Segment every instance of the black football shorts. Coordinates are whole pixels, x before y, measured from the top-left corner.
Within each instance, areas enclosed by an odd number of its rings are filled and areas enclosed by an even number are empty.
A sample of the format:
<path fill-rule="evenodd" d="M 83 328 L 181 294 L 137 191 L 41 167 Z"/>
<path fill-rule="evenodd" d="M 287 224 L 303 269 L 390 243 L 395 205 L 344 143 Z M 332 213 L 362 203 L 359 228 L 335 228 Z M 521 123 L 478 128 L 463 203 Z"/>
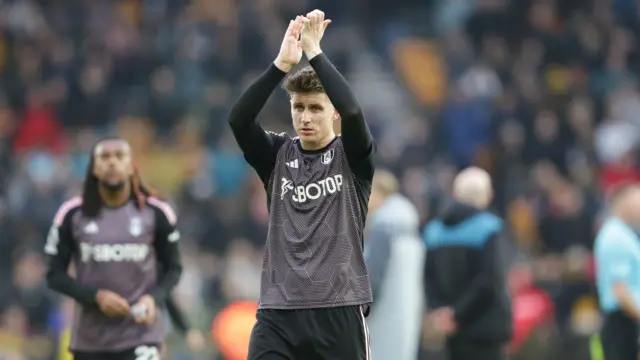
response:
<path fill-rule="evenodd" d="M 331 359 L 370 360 L 369 335 L 365 320 L 366 306 L 357 305 L 332 308 L 325 308 L 294 310 L 258 310 L 256 323 L 251 334 L 248 360 L 327 360 Z"/>
<path fill-rule="evenodd" d="M 160 360 L 160 347 L 157 345 L 143 345 L 133 348 L 119 351 L 107 352 L 93 352 L 75 351 L 73 352 L 74 360 Z"/>

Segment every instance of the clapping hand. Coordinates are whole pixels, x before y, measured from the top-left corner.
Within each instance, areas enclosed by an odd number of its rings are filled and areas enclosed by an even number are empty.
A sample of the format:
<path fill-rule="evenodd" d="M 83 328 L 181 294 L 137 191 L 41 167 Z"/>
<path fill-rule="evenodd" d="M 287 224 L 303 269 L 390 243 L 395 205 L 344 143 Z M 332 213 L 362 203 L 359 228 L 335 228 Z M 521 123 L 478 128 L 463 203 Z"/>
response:
<path fill-rule="evenodd" d="M 325 13 L 316 9 L 309 13 L 302 19 L 303 25 L 300 39 L 300 43 L 305 54 L 309 60 L 323 52 L 322 51 L 320 45 L 321 40 L 327 27 L 331 22 L 331 20 L 325 20 Z"/>
<path fill-rule="evenodd" d="M 284 36 L 279 53 L 274 63 L 274 65 L 284 72 L 290 71 L 292 67 L 299 63 L 302 57 L 302 53 L 303 53 L 301 44 L 299 40 L 301 34 L 303 17 L 299 16 L 295 20 L 291 20 Z"/>

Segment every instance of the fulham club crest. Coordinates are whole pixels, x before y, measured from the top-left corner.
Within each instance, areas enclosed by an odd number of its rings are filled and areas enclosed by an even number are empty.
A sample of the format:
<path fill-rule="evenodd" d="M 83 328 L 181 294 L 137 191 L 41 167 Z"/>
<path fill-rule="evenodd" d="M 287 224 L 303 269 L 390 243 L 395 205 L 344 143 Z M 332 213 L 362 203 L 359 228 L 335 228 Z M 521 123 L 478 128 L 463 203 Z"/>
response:
<path fill-rule="evenodd" d="M 133 217 L 135 218 L 131 218 L 130 223 L 129 231 L 132 236 L 137 237 L 141 235 L 142 233 L 142 222 L 140 218 L 138 217 Z"/>
<path fill-rule="evenodd" d="M 323 154 L 321 158 L 321 162 L 326 165 L 326 164 L 330 164 L 334 158 L 334 149 L 331 149 Z"/>

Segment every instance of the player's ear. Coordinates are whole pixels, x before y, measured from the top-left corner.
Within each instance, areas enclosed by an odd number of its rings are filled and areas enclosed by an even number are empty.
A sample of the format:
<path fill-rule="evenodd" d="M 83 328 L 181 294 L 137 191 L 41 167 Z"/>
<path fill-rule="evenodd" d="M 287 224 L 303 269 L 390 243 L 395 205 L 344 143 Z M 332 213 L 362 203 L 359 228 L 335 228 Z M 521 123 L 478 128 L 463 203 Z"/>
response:
<path fill-rule="evenodd" d="M 341 133 L 341 123 L 339 115 L 337 116 L 332 117 L 333 126 L 334 134 L 338 135 L 339 134 Z"/>
<path fill-rule="evenodd" d="M 336 109 L 334 109 L 333 112 L 332 119 L 333 121 L 337 121 L 340 117 L 340 115 Z"/>

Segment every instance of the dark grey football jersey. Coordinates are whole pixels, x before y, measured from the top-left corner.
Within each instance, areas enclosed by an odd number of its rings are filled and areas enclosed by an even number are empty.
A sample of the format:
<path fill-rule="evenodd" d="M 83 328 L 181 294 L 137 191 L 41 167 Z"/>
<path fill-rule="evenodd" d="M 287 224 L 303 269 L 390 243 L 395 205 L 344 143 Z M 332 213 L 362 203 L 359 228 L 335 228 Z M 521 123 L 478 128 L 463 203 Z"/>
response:
<path fill-rule="evenodd" d="M 270 220 L 262 273 L 260 309 L 290 309 L 332 307 L 372 303 L 372 294 L 363 255 L 363 232 L 371 186 L 370 181 L 364 181 L 356 176 L 348 164 L 341 137 L 337 137 L 331 144 L 319 151 L 305 151 L 300 148 L 298 139 L 286 138 L 278 151 L 274 167 L 266 185 L 269 203 Z"/>
<path fill-rule="evenodd" d="M 173 242 L 178 240 L 179 235 L 175 229 L 175 215 L 168 205 L 154 198 L 149 198 L 146 208 L 140 209 L 131 201 L 125 205 L 117 208 L 103 208 L 95 219 L 84 216 L 80 208 L 82 199 L 76 198 L 63 204 L 57 214 L 44 251 L 51 256 L 59 256 L 62 246 L 72 246 L 72 260 L 75 265 L 76 283 L 96 289 L 105 289 L 117 293 L 133 305 L 144 295 L 152 293 L 156 286 L 159 271 L 155 243 L 159 235 L 163 236 L 163 241 Z M 107 318 L 95 304 L 91 306 L 76 306 L 70 349 L 82 351 L 106 351 L 127 349 L 146 344 L 161 344 L 165 334 L 162 304 L 158 304 L 156 320 L 152 325 L 136 324 L 131 316 L 123 318 Z"/>

